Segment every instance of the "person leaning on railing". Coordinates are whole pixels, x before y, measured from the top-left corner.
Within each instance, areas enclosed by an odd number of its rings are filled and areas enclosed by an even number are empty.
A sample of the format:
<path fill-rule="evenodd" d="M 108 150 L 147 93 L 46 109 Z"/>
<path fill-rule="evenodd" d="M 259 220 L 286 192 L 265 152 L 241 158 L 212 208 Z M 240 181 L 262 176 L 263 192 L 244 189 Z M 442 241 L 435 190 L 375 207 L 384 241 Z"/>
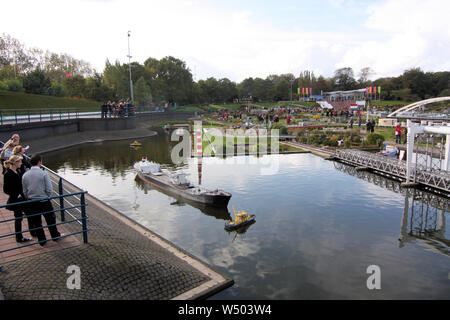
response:
<path fill-rule="evenodd" d="M 23 193 L 22 186 L 22 175 L 20 169 L 22 165 L 22 156 L 16 155 L 12 155 L 9 159 L 4 162 L 6 170 L 4 176 L 3 190 L 5 194 L 9 195 L 7 202 L 7 204 L 11 204 L 19 202 L 25 201 L 25 197 Z M 24 211 L 22 205 L 12 205 L 5 208 L 12 211 L 14 211 L 15 223 L 16 242 L 23 242 L 30 241 L 31 239 L 23 237 L 22 232 L 22 220 Z M 29 217 L 28 220 L 29 229 L 33 228 L 32 227 L 32 222 Z"/>
<path fill-rule="evenodd" d="M 20 144 L 13 148 L 12 155 L 18 155 L 24 158 L 22 160 L 22 165 L 20 168 L 21 173 L 22 175 L 31 168 L 31 165 L 27 158 L 26 156 L 25 158 L 25 153 L 28 148 L 22 147 Z"/>
<path fill-rule="evenodd" d="M 42 162 L 42 158 L 39 154 L 35 154 L 30 159 L 31 169 L 29 170 L 23 175 L 22 180 L 23 192 L 27 200 L 33 200 L 40 199 L 42 200 L 33 202 L 28 205 L 28 214 L 33 215 L 33 214 L 42 213 L 44 217 L 51 236 L 54 241 L 57 241 L 63 235 L 57 230 L 56 223 L 56 218 L 53 207 L 50 200 L 46 199 L 52 195 L 53 189 L 49 175 L 43 170 L 41 170 Z M 40 228 L 36 232 L 40 246 L 44 246 L 46 243 L 46 236 L 42 227 L 42 222 L 41 215 L 39 214 L 32 217 L 32 223 L 35 228 Z"/>
<path fill-rule="evenodd" d="M 3 168 L 3 174 L 7 171 L 3 165 L 4 162 L 9 159 L 12 154 L 13 149 L 14 149 L 15 143 L 13 139 L 11 139 L 6 142 L 6 144 L 5 142 L 2 149 L 0 153 L 0 157 Z"/>

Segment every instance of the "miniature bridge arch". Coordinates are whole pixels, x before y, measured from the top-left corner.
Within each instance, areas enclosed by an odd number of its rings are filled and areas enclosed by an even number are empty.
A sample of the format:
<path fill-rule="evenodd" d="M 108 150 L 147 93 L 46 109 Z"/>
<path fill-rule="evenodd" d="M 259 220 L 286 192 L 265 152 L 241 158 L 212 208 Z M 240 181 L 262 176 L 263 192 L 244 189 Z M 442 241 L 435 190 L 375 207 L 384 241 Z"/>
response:
<path fill-rule="evenodd" d="M 446 96 L 448 97 L 441 97 L 428 99 L 413 103 L 403 107 L 393 112 L 386 117 L 391 118 L 393 118 L 401 116 L 402 113 L 407 112 L 431 103 L 443 101 L 448 100 L 450 100 L 450 96 Z"/>

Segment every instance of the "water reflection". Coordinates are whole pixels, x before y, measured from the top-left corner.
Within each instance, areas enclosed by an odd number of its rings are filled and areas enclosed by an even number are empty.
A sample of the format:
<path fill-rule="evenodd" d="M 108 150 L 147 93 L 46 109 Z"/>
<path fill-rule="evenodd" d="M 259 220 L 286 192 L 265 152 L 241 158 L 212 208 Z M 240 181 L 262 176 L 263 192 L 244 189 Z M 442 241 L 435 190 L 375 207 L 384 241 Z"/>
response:
<path fill-rule="evenodd" d="M 424 190 L 402 188 L 400 180 L 394 180 L 366 171 L 357 171 L 355 167 L 344 164 L 338 162 L 334 162 L 334 166 L 338 170 L 386 189 L 398 193 L 404 194 L 404 205 L 401 222 L 398 247 L 402 248 L 408 243 L 418 240 L 436 252 L 450 256 L 450 241 L 446 235 L 446 215 L 449 211 L 449 198 L 445 195 L 435 193 Z"/>
<path fill-rule="evenodd" d="M 450 241 L 446 237 L 446 219 L 445 215 L 448 211 L 449 207 L 448 199 L 444 199 L 433 194 L 418 190 L 411 190 L 407 189 L 405 195 L 405 204 L 401 224 L 401 230 L 399 240 L 399 247 L 403 247 L 408 243 L 414 240 L 418 239 L 428 246 L 432 248 L 436 251 L 450 256 Z"/>
<path fill-rule="evenodd" d="M 139 189 L 144 191 L 144 194 L 147 194 L 149 190 L 155 190 L 164 194 L 175 200 L 169 204 L 171 205 L 178 206 L 183 206 L 187 204 L 193 207 L 198 209 L 207 216 L 211 216 L 217 219 L 226 220 L 230 220 L 231 218 L 229 211 L 226 207 L 220 207 L 210 206 L 194 201 L 192 201 L 165 191 L 164 189 L 160 188 L 153 188 L 150 183 L 145 182 L 136 175 L 135 180 L 136 185 Z"/>
<path fill-rule="evenodd" d="M 230 234 L 224 230 L 225 220 L 231 219 L 229 211 L 213 212 L 167 195 L 136 180 L 133 164 L 145 156 L 171 171 L 182 169 L 190 175 L 191 182 L 195 184 L 199 173 L 198 159 L 190 159 L 186 165 L 176 165 L 170 160 L 171 143 L 167 134 L 139 140 L 143 147 L 137 150 L 130 148 L 130 140 L 85 145 L 46 155 L 46 165 L 115 208 L 211 265 L 219 272 L 235 280 L 233 287 L 213 297 L 219 299 L 359 299 L 450 298 L 448 275 L 450 264 L 448 255 L 436 249 L 429 250 L 426 241 L 446 243 L 449 238 L 449 228 L 440 228 L 446 223 L 440 217 L 441 211 L 429 218 L 433 208 L 441 209 L 432 202 L 424 208 L 422 226 L 427 232 L 417 233 L 421 223 L 417 210 L 426 195 L 415 194 L 414 210 L 410 193 L 406 219 L 404 215 L 406 192 L 398 182 L 364 172 L 347 174 L 349 169 L 336 170 L 333 163 L 310 154 L 272 155 L 265 157 L 279 161 L 279 170 L 276 175 L 261 175 L 261 169 L 266 163 L 250 164 L 251 157 L 231 157 L 227 159 L 204 158 L 202 162 L 201 185 L 213 189 L 217 187 L 234 193 L 229 204 L 257 215 L 258 223 Z M 382 268 L 382 288 L 379 292 L 369 291 L 366 286 L 367 277 L 366 270 L 373 263 Z M 429 234 L 428 230 L 442 234 Z"/>

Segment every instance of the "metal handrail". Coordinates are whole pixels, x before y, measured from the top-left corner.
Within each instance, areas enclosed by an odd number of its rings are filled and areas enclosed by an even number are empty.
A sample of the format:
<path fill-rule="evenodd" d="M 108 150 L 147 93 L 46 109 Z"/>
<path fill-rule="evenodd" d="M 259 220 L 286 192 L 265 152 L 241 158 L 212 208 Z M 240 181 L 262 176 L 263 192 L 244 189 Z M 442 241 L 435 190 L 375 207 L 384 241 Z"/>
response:
<path fill-rule="evenodd" d="M 54 176 L 58 182 L 51 178 L 52 183 L 58 184 L 58 193 L 54 189 L 53 192 L 54 196 L 41 199 L 30 200 L 4 205 L 0 205 L 0 208 L 4 208 L 9 206 L 27 204 L 39 201 L 48 200 L 55 202 L 56 199 L 60 199 L 59 204 L 56 202 L 57 208 L 52 211 L 39 213 L 25 216 L 26 217 L 30 217 L 47 213 L 60 211 L 61 215 L 61 222 L 56 224 L 57 225 L 75 222 L 82 226 L 82 231 L 69 234 L 63 237 L 82 233 L 84 243 L 88 242 L 87 232 L 88 230 L 86 221 L 88 217 L 85 209 L 87 205 L 85 199 L 86 191 L 64 178 L 52 170 L 42 165 L 42 167 Z M 64 188 L 63 181 L 75 188 L 78 192 L 67 193 L 68 189 Z M 0 253 L 33 245 L 37 243 L 28 244 L 0 251 Z M 79 205 L 75 205 L 66 198 L 72 197 L 81 203 Z M 69 210 L 73 210 L 80 214 L 82 218 L 79 218 L 72 214 Z M 50 227 L 48 226 L 29 230 L 25 230 L 22 232 L 33 231 Z M 73 220 L 66 221 L 65 216 L 66 212 Z M 15 218 L 2 221 L 0 223 L 20 219 L 22 218 Z M 71 205 L 68 207 L 64 207 L 64 201 Z M 5 142 L 0 141 L 1 145 L 3 146 Z M 7 236 L 15 235 L 15 233 L 9 234 Z M 6 236 L 0 235 L 0 239 Z M 29 159 L 27 155 L 23 156 Z"/>
<path fill-rule="evenodd" d="M 20 205 L 28 205 L 32 203 L 43 201 L 47 201 L 78 195 L 80 195 L 80 205 L 77 205 L 69 207 L 60 207 L 50 211 L 36 213 L 30 214 L 27 213 L 24 217 L 16 217 L 9 219 L 4 220 L 0 220 L 0 223 L 4 223 L 14 221 L 20 219 L 43 215 L 54 212 L 62 210 L 69 210 L 75 208 L 81 208 L 81 216 L 80 218 L 72 216 L 74 220 L 70 220 L 59 222 L 53 224 L 30 229 L 22 230 L 22 232 L 42 230 L 46 228 L 76 222 L 79 224 L 81 220 L 82 230 L 80 231 L 74 232 L 61 236 L 57 238 L 51 238 L 54 240 L 73 235 L 82 233 L 84 243 L 88 242 L 87 234 L 88 230 L 86 220 L 88 219 L 85 208 L 86 206 L 85 197 L 86 191 L 77 192 L 68 194 L 54 196 L 43 198 L 12 203 L 4 205 L 0 205 L 0 208 L 5 208 Z M 34 243 L 27 244 L 6 249 L 0 251 L 1 253 L 18 249 L 38 244 L 40 242 L 32 242 Z M 18 234 L 17 232 L 0 235 L 0 239 Z"/>
<path fill-rule="evenodd" d="M 53 120 L 54 118 L 58 118 L 61 120 L 64 118 L 70 119 L 79 118 L 80 114 L 81 113 L 79 109 L 47 109 L 12 109 L 0 110 L 0 126 L 7 123 L 12 124 L 17 124 L 21 122 L 26 122 L 30 123 L 34 119 L 40 122 L 44 119 L 48 119 Z M 100 114 L 100 112 L 91 112 L 87 111 L 84 113 L 88 113 L 93 115 Z"/>

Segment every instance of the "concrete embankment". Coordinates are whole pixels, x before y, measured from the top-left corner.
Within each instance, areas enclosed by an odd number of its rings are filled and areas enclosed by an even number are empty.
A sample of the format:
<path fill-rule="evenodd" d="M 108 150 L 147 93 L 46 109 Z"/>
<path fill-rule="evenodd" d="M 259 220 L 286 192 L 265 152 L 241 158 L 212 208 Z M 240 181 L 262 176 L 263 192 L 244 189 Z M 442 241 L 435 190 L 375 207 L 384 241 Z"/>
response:
<path fill-rule="evenodd" d="M 196 114 L 185 112 L 148 112 L 139 114 L 134 117 L 116 118 L 108 118 L 104 119 L 98 118 L 86 119 L 82 118 L 74 119 L 67 119 L 27 123 L 9 124 L 0 126 L 0 141 L 6 141 L 15 133 L 19 134 L 24 144 L 29 144 L 36 147 L 40 143 L 48 141 L 58 143 L 65 139 L 68 141 L 62 143 L 68 147 L 85 142 L 139 138 L 149 136 L 148 130 L 142 130 L 146 127 L 159 123 L 171 120 L 178 120 L 191 118 Z M 53 151 L 51 144 L 44 148 L 36 148 L 30 152 L 40 152 Z"/>
<path fill-rule="evenodd" d="M 30 145 L 30 148 L 27 153 L 29 154 L 38 153 L 44 153 L 63 149 L 87 143 L 93 143 L 105 141 L 128 140 L 148 137 L 156 135 L 157 133 L 149 128 L 148 124 L 144 122 L 139 122 L 137 128 L 117 131 L 113 131 L 109 130 L 80 132 L 48 136 L 36 139 L 23 139 L 23 145 Z"/>

